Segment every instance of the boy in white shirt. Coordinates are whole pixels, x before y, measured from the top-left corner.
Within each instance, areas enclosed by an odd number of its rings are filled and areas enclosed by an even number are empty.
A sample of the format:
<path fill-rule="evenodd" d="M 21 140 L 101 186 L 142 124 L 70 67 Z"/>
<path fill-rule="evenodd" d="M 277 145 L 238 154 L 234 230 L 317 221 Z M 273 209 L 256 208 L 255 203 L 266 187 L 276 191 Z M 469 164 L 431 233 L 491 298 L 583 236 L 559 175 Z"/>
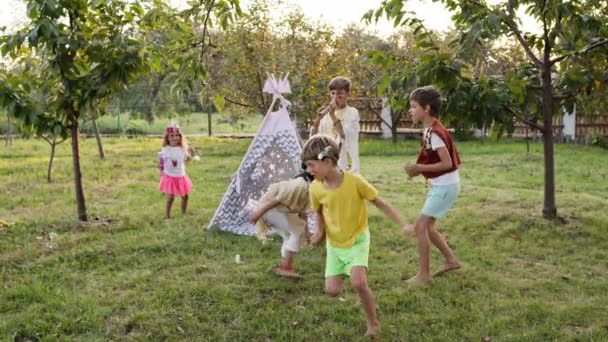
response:
<path fill-rule="evenodd" d="M 340 169 L 349 171 L 356 174 L 360 173 L 359 147 L 360 117 L 357 109 L 348 105 L 348 98 L 350 94 L 351 86 L 351 80 L 345 77 L 339 76 L 332 79 L 328 86 L 330 91 L 331 101 L 328 105 L 320 107 L 317 113 L 317 117 L 311 130 L 311 137 L 318 134 L 327 135 L 335 139 L 338 143 L 340 147 L 338 166 Z M 349 158 L 351 163 L 348 164 Z"/>

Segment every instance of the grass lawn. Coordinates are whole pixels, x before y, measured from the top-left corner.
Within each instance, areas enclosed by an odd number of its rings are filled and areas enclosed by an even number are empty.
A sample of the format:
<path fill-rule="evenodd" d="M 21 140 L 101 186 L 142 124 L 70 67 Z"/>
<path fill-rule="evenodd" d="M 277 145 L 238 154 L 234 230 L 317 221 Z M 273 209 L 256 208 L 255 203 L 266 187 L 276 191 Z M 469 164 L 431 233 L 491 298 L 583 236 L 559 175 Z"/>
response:
<path fill-rule="evenodd" d="M 95 139 L 82 142 L 83 178 L 90 225 L 80 225 L 77 220 L 69 143 L 60 146 L 53 170 L 53 183 L 45 183 L 49 146 L 39 141 L 17 139 L 11 147 L 0 147 L 0 219 L 14 224 L 0 224 L 0 341 L 33 335 L 43 340 L 95 341 L 100 340 L 243 341 L 360 341 L 365 330 L 364 314 L 354 291 L 348 286 L 340 300 L 323 295 L 324 248 L 305 249 L 297 256 L 296 267 L 306 278 L 297 282 L 278 278 L 271 272 L 281 256 L 278 240 L 263 247 L 254 237 L 242 237 L 205 229 L 251 140 L 190 139 L 202 154 L 202 161 L 190 163 L 187 170 L 195 185 L 186 217 L 178 214 L 179 201 L 174 206 L 174 219 L 167 225 L 163 219 L 164 197 L 156 190 L 158 175 L 156 155 L 162 140 L 146 138 L 105 139 L 106 161 L 97 160 Z M 541 217 L 543 180 L 542 145 L 534 144 L 529 155 L 521 142 L 492 143 L 460 142 L 462 193 L 455 207 L 439 225 L 466 269 L 438 278 L 430 289 L 409 289 L 403 280 L 417 272 L 416 244 L 401 235 L 398 228 L 374 208 L 369 209 L 372 238 L 369 279 L 378 303 L 384 341 L 608 341 L 608 151 L 594 147 L 556 145 L 556 197 L 561 221 L 546 221 Z M 412 221 L 426 198 L 422 180 L 408 181 L 401 170 L 403 162 L 415 158 L 417 141 L 405 141 L 395 145 L 385 141 L 366 140 L 362 141 L 362 172 L 384 197 Z M 433 268 L 439 268 L 442 259 L 434 249 Z M 243 263 L 235 264 L 235 255 L 240 253 Z"/>

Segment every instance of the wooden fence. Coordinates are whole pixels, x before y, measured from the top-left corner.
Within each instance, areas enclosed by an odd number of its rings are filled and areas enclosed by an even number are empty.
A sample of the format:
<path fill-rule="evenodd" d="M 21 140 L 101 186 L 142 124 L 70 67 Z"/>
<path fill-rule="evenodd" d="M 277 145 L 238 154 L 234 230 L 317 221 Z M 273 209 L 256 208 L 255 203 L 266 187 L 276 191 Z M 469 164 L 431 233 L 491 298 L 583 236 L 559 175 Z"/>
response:
<path fill-rule="evenodd" d="M 578 137 L 587 137 L 591 135 L 597 135 L 605 137 L 608 137 L 608 115 L 581 115 L 577 114 L 576 120 L 575 135 Z"/>
<path fill-rule="evenodd" d="M 355 97 L 357 98 L 349 98 L 349 105 L 356 108 L 359 112 L 360 118 L 360 132 L 366 134 L 382 134 L 382 121 L 379 117 L 382 111 L 382 100 L 379 98 Z M 397 129 L 397 132 L 408 133 L 421 131 L 421 126 L 413 123 L 410 116 L 405 113 L 400 119 Z M 307 123 L 307 127 L 311 126 L 313 122 L 309 121 Z"/>
<path fill-rule="evenodd" d="M 587 140 L 592 136 L 600 136 L 608 138 L 608 114 L 602 115 L 587 115 L 580 113 L 576 113 L 575 130 L 575 136 L 577 141 Z M 515 125 L 515 130 L 512 135 L 515 137 L 522 137 L 541 136 L 540 132 L 521 122 Z M 564 137 L 564 128 L 563 119 L 561 116 L 553 118 L 553 135 L 558 138 Z"/>
<path fill-rule="evenodd" d="M 356 97 L 348 100 L 350 105 L 358 109 L 360 116 L 360 124 L 361 132 L 370 135 L 378 135 L 382 133 L 382 122 L 379 116 L 382 110 L 382 100 L 379 98 Z M 600 136 L 608 138 L 608 114 L 600 115 L 586 115 L 582 113 L 576 113 L 575 133 L 576 141 L 582 141 L 587 140 L 592 136 Z M 406 113 L 400 119 L 397 129 L 397 133 L 412 134 L 418 134 L 422 132 L 422 127 L 418 124 L 414 124 L 411 119 L 411 116 Z M 540 137 L 540 132 L 521 122 L 515 124 L 515 129 L 512 135 L 514 137 Z M 553 135 L 558 139 L 564 137 L 564 124 L 561 116 L 553 118 Z M 312 122 L 308 121 L 305 127 L 310 127 Z"/>

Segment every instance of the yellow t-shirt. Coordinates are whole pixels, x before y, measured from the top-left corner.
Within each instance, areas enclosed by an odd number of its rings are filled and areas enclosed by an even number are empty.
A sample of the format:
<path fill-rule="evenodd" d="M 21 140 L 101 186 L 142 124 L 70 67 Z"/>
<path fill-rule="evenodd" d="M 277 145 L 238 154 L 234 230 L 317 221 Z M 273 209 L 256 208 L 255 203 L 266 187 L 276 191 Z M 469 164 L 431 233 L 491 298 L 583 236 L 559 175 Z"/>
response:
<path fill-rule="evenodd" d="M 375 199 L 378 194 L 377 190 L 362 177 L 345 171 L 342 184 L 337 189 L 328 189 L 320 182 L 316 180 L 312 182 L 309 190 L 312 209 L 316 211 L 321 209 L 325 223 L 326 235 L 327 239 L 333 247 L 344 248 L 351 247 L 358 236 L 368 228 L 368 224 L 367 205 L 366 200 L 370 201 Z"/>

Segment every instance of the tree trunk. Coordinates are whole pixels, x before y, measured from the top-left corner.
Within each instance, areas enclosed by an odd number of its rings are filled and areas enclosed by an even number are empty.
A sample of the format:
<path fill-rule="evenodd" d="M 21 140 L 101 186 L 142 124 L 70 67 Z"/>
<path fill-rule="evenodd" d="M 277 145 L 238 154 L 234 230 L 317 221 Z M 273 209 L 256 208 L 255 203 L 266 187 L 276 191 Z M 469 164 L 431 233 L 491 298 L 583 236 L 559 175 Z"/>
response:
<path fill-rule="evenodd" d="M 211 136 L 213 135 L 212 130 L 212 115 L 211 111 L 208 111 L 208 136 L 212 137 Z"/>
<path fill-rule="evenodd" d="M 50 145 L 51 145 L 51 150 L 48 167 L 47 172 L 47 182 L 50 183 L 51 183 L 51 175 L 54 158 L 56 147 L 57 144 L 56 144 L 54 140 Z"/>
<path fill-rule="evenodd" d="M 10 114 L 7 113 L 7 131 L 5 145 L 6 146 L 12 145 L 12 139 L 13 141 L 12 134 L 12 129 L 10 117 Z"/>
<path fill-rule="evenodd" d="M 391 127 L 392 141 L 395 145 L 398 141 L 398 131 L 400 120 L 401 120 L 402 112 L 399 112 L 395 114 L 391 107 L 391 116 L 392 120 Z"/>
<path fill-rule="evenodd" d="M 146 119 L 148 123 L 153 123 L 154 119 L 153 110 L 155 103 L 158 97 L 159 92 L 161 88 L 162 83 L 164 79 L 167 75 L 165 74 L 161 74 L 153 81 L 150 101 L 150 105 L 145 111 L 144 116 Z"/>
<path fill-rule="evenodd" d="M 80 221 L 87 221 L 86 207 L 84 194 L 82 182 L 82 178 L 80 162 L 79 139 L 79 125 L 78 118 L 81 114 L 77 111 L 72 114 L 73 119 L 72 121 L 73 123 L 71 127 L 72 143 L 72 156 L 73 162 L 74 176 L 76 199 L 78 211 L 78 217 Z"/>
<path fill-rule="evenodd" d="M 528 132 L 528 126 L 526 126 L 525 129 L 525 134 L 526 150 L 528 156 L 530 153 L 530 146 Z"/>
<path fill-rule="evenodd" d="M 543 215 L 545 218 L 552 219 L 557 217 L 557 211 L 555 201 L 554 157 L 553 127 L 553 99 L 552 80 L 550 66 L 548 62 L 548 56 L 547 55 L 542 66 L 541 76 L 543 93 L 543 104 L 542 108 L 543 120 L 543 127 L 544 163 L 545 161 L 544 200 Z"/>
<path fill-rule="evenodd" d="M 105 158 L 102 142 L 99 132 L 95 117 L 92 120 L 92 124 L 97 143 L 99 155 L 100 160 L 104 160 Z"/>
<path fill-rule="evenodd" d="M 393 124 L 391 127 L 392 143 L 395 144 L 398 142 L 398 135 L 397 131 L 398 127 L 398 124 L 394 123 Z"/>

